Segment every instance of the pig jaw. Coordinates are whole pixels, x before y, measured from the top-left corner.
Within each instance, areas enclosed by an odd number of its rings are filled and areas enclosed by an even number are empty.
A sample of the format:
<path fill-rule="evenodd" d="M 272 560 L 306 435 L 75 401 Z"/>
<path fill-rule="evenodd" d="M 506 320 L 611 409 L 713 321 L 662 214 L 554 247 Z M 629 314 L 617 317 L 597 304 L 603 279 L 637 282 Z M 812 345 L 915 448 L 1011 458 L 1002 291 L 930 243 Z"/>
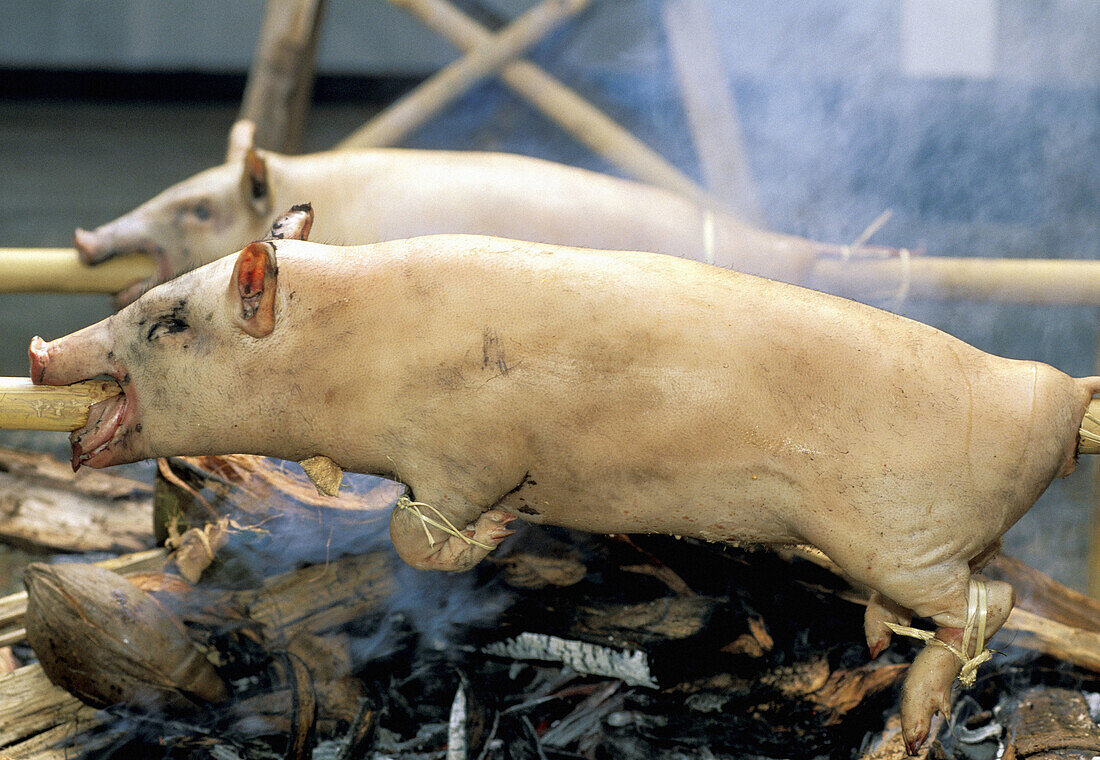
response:
<path fill-rule="evenodd" d="M 137 421 L 135 397 L 129 374 L 106 346 L 107 329 L 105 323 L 99 323 L 65 338 L 48 343 L 36 336 L 29 346 L 30 371 L 33 383 L 48 385 L 66 385 L 100 375 L 109 375 L 119 383 L 122 393 L 91 406 L 87 423 L 70 435 L 72 454 L 71 462 L 74 472 L 84 465 L 96 468 L 139 460 L 144 457 L 132 455 L 134 436 L 141 433 L 141 424 Z"/>

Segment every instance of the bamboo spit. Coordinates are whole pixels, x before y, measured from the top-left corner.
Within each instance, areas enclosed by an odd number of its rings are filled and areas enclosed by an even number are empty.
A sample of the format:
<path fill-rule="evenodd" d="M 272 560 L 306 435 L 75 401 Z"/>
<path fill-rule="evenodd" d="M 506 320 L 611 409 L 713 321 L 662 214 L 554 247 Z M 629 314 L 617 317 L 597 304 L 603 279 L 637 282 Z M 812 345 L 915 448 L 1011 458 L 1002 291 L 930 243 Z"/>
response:
<path fill-rule="evenodd" d="M 29 378 L 0 378 L 0 429 L 18 429 L 56 431 L 71 431 L 81 428 L 87 423 L 90 406 L 120 393 L 119 386 L 113 381 L 90 380 L 67 386 L 50 386 L 34 385 Z"/>
<path fill-rule="evenodd" d="M 113 294 L 140 280 L 147 278 L 153 273 L 154 263 L 149 256 L 133 255 L 116 258 L 93 267 L 82 263 L 72 248 L 0 248 L 0 292 L 14 293 L 25 292 L 103 293 Z"/>
<path fill-rule="evenodd" d="M 808 283 L 801 283 L 833 294 L 857 299 L 895 295 L 915 300 L 962 300 L 1040 305 L 1100 305 L 1100 260 L 963 258 L 915 255 L 908 258 L 867 259 L 856 252 L 847 262 L 835 254 L 816 260 Z M 0 293 L 41 292 L 90 293 L 115 293 L 152 273 L 154 264 L 147 256 L 135 255 L 114 259 L 94 267 L 84 266 L 71 248 L 0 248 Z"/>
<path fill-rule="evenodd" d="M 14 377 L 0 377 L 0 429 L 17 429 L 59 431 L 71 431 L 83 427 L 87 422 L 90 406 L 120 393 L 118 384 L 109 380 L 89 380 L 66 386 L 52 386 L 34 385 L 30 379 Z M 1079 437 L 1079 454 L 1100 454 L 1100 398 L 1090 401 Z"/>

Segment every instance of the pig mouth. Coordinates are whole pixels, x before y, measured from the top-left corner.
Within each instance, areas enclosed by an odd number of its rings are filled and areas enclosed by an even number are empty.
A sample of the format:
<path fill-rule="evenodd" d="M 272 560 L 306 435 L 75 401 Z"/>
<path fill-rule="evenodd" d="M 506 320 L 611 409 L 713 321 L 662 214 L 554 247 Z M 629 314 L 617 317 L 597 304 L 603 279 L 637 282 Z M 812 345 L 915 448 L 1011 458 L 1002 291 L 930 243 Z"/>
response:
<path fill-rule="evenodd" d="M 74 431 L 69 437 L 72 451 L 72 469 L 76 472 L 83 464 L 98 469 L 114 463 L 120 458 L 119 446 L 129 431 L 130 406 L 127 395 L 123 392 L 90 406 L 88 421 L 83 428 Z"/>

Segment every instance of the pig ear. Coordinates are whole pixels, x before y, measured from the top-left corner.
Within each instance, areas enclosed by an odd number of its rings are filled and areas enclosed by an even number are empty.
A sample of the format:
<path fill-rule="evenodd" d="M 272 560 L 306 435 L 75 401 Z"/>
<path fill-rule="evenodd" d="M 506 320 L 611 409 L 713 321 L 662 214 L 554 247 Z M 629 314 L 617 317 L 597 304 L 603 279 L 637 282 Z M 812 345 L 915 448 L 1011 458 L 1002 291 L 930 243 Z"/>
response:
<path fill-rule="evenodd" d="M 310 202 L 293 206 L 290 210 L 278 218 L 273 224 L 266 239 L 284 239 L 307 240 L 313 221 L 313 212 Z"/>
<path fill-rule="evenodd" d="M 259 152 L 250 147 L 244 153 L 241 187 L 245 200 L 257 215 L 264 216 L 270 212 L 271 206 L 266 160 Z"/>
<path fill-rule="evenodd" d="M 253 242 L 244 248 L 238 255 L 229 286 L 228 298 L 232 312 L 231 316 L 244 332 L 255 338 L 263 338 L 270 334 L 274 328 L 277 269 L 274 246 L 267 242 Z"/>
<path fill-rule="evenodd" d="M 253 148 L 256 129 L 256 123 L 249 119 L 240 119 L 233 124 L 229 134 L 226 157 L 226 163 L 234 163 L 242 160 L 247 151 Z"/>

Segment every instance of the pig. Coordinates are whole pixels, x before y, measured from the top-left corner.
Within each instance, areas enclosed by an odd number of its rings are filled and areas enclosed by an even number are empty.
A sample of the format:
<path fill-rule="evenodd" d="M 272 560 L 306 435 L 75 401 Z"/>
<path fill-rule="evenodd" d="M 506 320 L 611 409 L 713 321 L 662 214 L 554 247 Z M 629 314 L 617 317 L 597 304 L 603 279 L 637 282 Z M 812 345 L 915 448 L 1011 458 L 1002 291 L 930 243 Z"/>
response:
<path fill-rule="evenodd" d="M 820 245 L 804 239 L 753 229 L 720 212 L 707 210 L 670 192 L 635 182 L 539 159 L 500 153 L 383 149 L 331 152 L 292 157 L 253 148 L 254 125 L 244 120 L 232 130 L 225 164 L 202 172 L 170 188 L 120 218 L 89 231 L 77 228 L 73 243 L 84 263 L 94 264 L 123 253 L 140 252 L 154 256 L 157 265 L 150 279 L 135 283 L 117 295 L 119 305 L 128 303 L 152 286 L 221 257 L 260 237 L 283 208 L 309 200 L 319 214 L 314 239 L 347 246 L 433 233 L 475 233 L 586 247 L 648 250 L 692 258 L 793 282 L 805 282 Z"/>
<path fill-rule="evenodd" d="M 431 525 L 407 502 L 391 515 L 390 531 L 397 553 L 415 568 L 458 571 L 473 567 L 509 534 L 512 519 L 601 533 L 652 532 L 767 545 L 806 544 L 819 548 L 854 580 L 873 590 L 864 623 L 872 656 L 888 646 L 892 625 L 930 617 L 940 640 L 974 658 L 1007 618 L 1014 601 L 1011 585 L 979 575 L 1005 531 L 1027 511 L 1052 480 L 1074 471 L 1079 427 L 1100 378 L 1074 379 L 1045 364 L 995 357 L 933 328 L 853 301 L 668 255 L 594 250 L 466 235 L 428 236 L 357 247 L 339 247 L 300 240 L 310 218 L 303 206 L 279 226 L 286 239 L 260 242 L 157 287 L 105 321 L 49 343 L 35 337 L 29 351 L 33 382 L 58 385 L 109 374 L 123 392 L 92 407 L 87 426 L 72 433 L 73 466 L 101 467 L 150 457 L 245 452 L 295 460 L 326 457 L 347 470 L 384 476 L 405 484 Z M 925 741 L 934 711 L 947 713 L 960 660 L 944 646 L 928 646 L 915 658 L 902 693 L 903 731 L 910 751 Z M 975 638 L 966 618 L 981 607 L 987 619 Z M 987 598 L 977 607 L 968 598 L 981 582 Z"/>

